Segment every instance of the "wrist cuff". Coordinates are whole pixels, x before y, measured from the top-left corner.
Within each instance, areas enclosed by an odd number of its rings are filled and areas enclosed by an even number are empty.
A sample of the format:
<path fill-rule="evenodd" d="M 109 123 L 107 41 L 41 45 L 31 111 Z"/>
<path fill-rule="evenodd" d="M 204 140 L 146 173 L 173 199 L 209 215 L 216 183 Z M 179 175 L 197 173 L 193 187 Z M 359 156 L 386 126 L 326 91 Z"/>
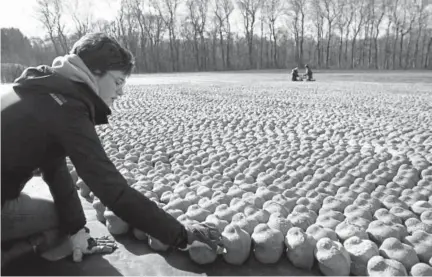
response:
<path fill-rule="evenodd" d="M 182 229 L 175 245 L 178 248 L 182 250 L 187 250 L 188 248 L 188 233 L 185 227 L 182 226 Z"/>

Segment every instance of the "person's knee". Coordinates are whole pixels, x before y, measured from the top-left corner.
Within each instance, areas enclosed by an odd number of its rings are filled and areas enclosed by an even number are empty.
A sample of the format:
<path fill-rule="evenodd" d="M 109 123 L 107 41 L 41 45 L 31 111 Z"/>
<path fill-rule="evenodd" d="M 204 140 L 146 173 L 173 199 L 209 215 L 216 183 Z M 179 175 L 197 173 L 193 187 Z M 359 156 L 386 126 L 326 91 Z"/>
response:
<path fill-rule="evenodd" d="M 56 207 L 53 200 L 35 197 L 25 194 L 21 194 L 18 198 L 10 201 L 6 201 L 2 210 L 1 220 L 2 226 L 2 233 L 1 237 L 2 241 L 26 237 L 33 234 L 47 230 L 57 228 L 59 224 L 59 221 Z"/>

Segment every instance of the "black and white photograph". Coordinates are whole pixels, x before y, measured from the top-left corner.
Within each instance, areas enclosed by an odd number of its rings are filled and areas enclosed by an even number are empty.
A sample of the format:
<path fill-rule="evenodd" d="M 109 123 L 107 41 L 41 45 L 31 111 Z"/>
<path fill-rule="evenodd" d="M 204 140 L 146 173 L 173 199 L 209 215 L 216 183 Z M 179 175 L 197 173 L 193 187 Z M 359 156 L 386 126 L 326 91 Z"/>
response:
<path fill-rule="evenodd" d="M 432 0 L 4 0 L 0 2 L 1 85 L 1 276 L 432 276 Z"/>

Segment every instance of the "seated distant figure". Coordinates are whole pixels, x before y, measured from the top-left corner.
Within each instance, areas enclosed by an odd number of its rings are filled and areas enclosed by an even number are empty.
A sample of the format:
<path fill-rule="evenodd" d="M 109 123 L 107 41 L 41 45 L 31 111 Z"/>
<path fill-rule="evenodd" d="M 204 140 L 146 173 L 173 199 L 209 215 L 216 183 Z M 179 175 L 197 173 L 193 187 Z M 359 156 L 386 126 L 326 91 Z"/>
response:
<path fill-rule="evenodd" d="M 292 81 L 300 81 L 299 75 L 298 73 L 298 69 L 296 66 L 293 70 L 292 68 L 291 77 L 292 75 Z"/>
<path fill-rule="evenodd" d="M 307 63 L 305 66 L 305 68 L 306 70 L 304 75 L 303 76 L 305 79 L 306 77 L 306 81 L 313 81 L 313 75 L 312 71 L 308 65 Z"/>

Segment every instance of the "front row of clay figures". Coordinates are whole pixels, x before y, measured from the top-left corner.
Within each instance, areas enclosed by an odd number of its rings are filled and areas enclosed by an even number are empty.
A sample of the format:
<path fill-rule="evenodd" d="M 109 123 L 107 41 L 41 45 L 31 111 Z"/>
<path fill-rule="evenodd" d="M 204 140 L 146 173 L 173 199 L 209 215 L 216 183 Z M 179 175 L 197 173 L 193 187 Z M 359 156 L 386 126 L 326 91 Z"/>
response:
<path fill-rule="evenodd" d="M 291 75 L 291 80 L 294 81 L 304 81 L 302 80 L 309 81 L 316 81 L 313 79 L 313 75 L 312 71 L 308 65 L 307 63 L 305 66 L 305 70 L 306 68 L 305 74 L 303 74 L 300 78 L 298 71 L 298 67 L 296 67 L 292 70 Z"/>

